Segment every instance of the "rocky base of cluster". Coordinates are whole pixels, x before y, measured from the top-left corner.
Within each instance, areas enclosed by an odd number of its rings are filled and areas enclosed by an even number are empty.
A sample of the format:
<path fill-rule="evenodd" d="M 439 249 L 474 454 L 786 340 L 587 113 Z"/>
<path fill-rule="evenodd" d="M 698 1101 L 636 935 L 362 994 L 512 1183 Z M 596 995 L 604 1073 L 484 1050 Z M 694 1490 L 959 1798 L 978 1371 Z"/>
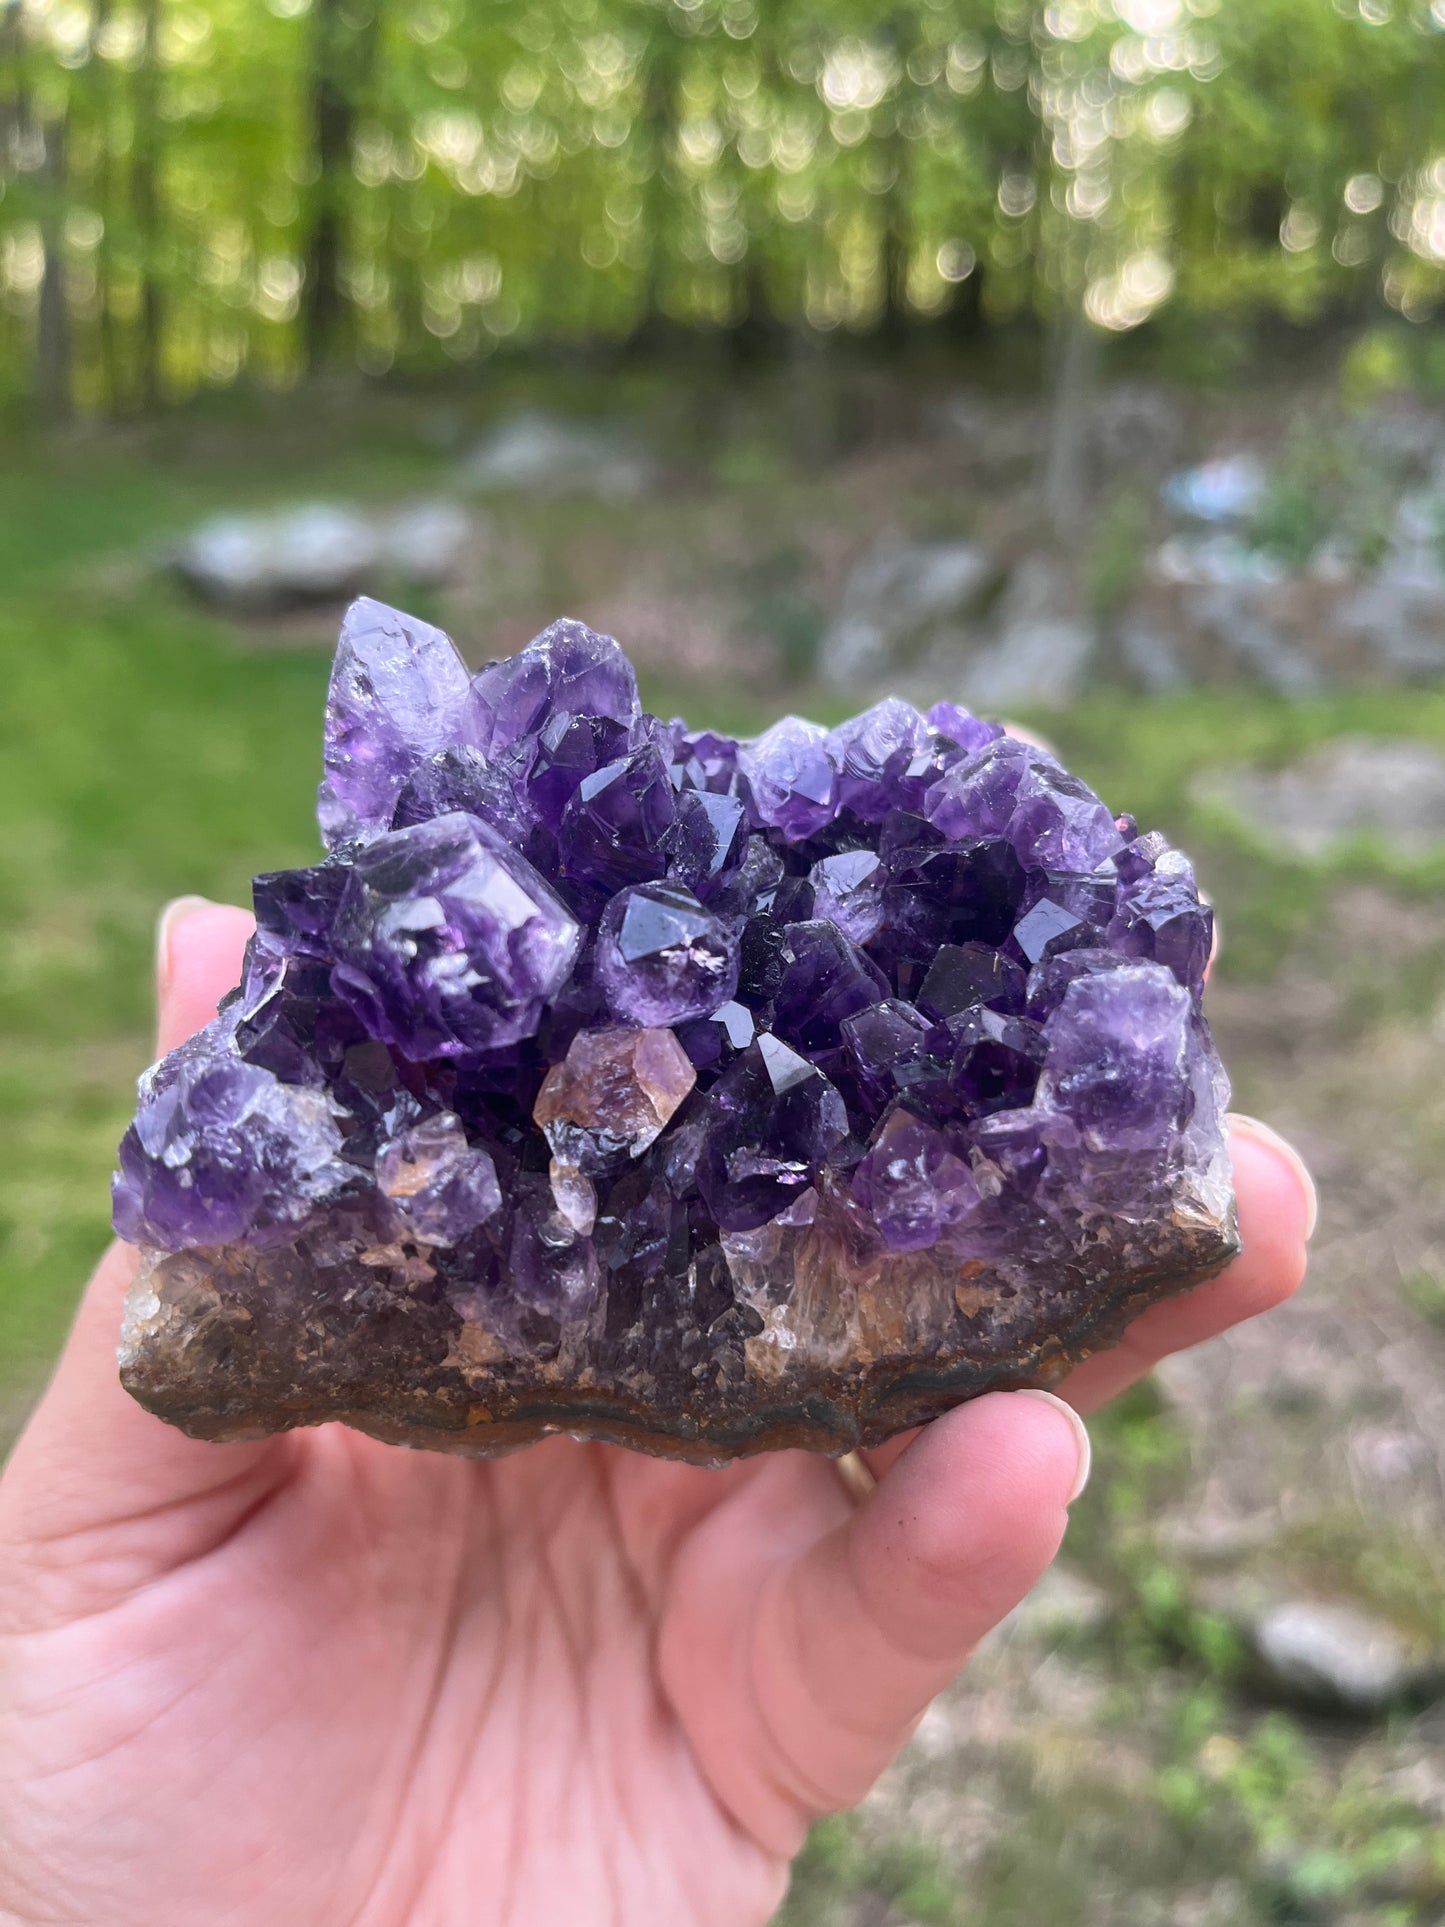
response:
<path fill-rule="evenodd" d="M 1211 1220 L 1192 1200 L 1178 1219 L 1143 1235 L 1122 1222 L 1098 1227 L 1087 1269 L 1058 1242 L 1043 1274 L 1010 1262 L 959 1264 L 942 1255 L 858 1251 L 842 1225 L 770 1228 L 733 1251 L 728 1276 L 712 1281 L 717 1310 L 705 1326 L 661 1321 L 609 1339 L 605 1316 L 542 1329 L 523 1318 L 498 1327 L 463 1313 L 432 1267 L 370 1242 L 364 1225 L 336 1226 L 297 1245 L 258 1252 L 243 1244 L 179 1254 L 147 1253 L 128 1301 L 121 1357 L 124 1385 L 145 1407 L 199 1439 L 230 1441 L 337 1420 L 389 1443 L 497 1458 L 552 1433 L 565 1433 L 705 1465 L 786 1447 L 833 1454 L 877 1444 L 988 1390 L 1053 1385 L 1081 1359 L 1116 1342 L 1127 1324 L 1148 1306 L 1215 1273 L 1238 1250 L 1227 1196 Z"/>

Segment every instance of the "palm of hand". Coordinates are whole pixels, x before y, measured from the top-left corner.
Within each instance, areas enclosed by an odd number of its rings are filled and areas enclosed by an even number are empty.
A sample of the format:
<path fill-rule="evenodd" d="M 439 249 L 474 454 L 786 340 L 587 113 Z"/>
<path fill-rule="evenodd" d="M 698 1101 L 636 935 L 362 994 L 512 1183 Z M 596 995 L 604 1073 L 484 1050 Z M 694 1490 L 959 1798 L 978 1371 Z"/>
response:
<path fill-rule="evenodd" d="M 32 1800 L 56 1861 L 77 1827 L 95 1827 L 108 1849 L 74 1893 L 44 1896 L 83 1921 L 155 1923 L 281 1918 L 314 1927 L 495 1920 L 737 1921 L 766 1919 L 801 1821 L 772 1800 L 773 1850 L 752 1839 L 718 1800 L 709 1771 L 730 1777 L 714 1732 L 718 1709 L 696 1705 L 687 1654 L 712 1634 L 691 1546 L 718 1508 L 712 1489 L 737 1483 L 562 1442 L 494 1466 L 399 1453 L 336 1429 L 298 1439 L 242 1477 L 246 1490 L 207 1494 L 186 1525 L 193 1542 L 184 1563 L 137 1589 L 124 1570 L 114 1600 L 104 1570 L 51 1575 L 65 1592 L 83 1584 L 60 1623 L 31 1637 L 26 1698 L 48 1716 L 41 1753 L 20 1765 L 41 1780 Z M 175 1522 L 155 1519 L 146 1530 L 168 1540 Z M 668 1690 L 681 1667 L 684 1713 Z M 165 1868 L 164 1907 L 157 1909 L 156 1869 Z"/>
<path fill-rule="evenodd" d="M 874 1456 L 880 1491 L 858 1508 L 825 1463 L 789 1453 L 710 1473 L 559 1439 L 494 1465 L 399 1452 L 335 1427 L 251 1446 L 201 1447 L 157 1424 L 120 1394 L 110 1359 L 129 1257 L 114 1250 L 98 1272 L 59 1375 L 0 1487 L 0 1920 L 148 1927 L 485 1927 L 489 1926 L 745 1927 L 768 1919 L 809 1819 L 861 1796 L 934 1692 L 1046 1567 L 1062 1533 L 1079 1457 L 1071 1428 L 1050 1401 L 993 1394 Z M 1275 1301 L 1298 1281 L 1307 1208 L 1296 1177 L 1265 1144 L 1236 1141 L 1248 1251 L 1227 1279 L 1140 1320 L 1128 1347 L 1077 1372 L 1070 1395 L 1086 1406 L 1135 1376 L 1155 1356 Z M 189 970 L 163 1016 L 163 1043 L 185 1033 L 233 972 L 237 912 L 200 915 Z"/>

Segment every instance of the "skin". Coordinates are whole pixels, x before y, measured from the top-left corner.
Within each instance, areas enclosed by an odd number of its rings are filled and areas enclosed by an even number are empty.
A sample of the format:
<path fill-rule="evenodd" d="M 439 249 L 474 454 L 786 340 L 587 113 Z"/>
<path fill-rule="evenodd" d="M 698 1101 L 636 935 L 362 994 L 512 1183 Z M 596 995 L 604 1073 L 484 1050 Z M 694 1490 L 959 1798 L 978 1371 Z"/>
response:
<path fill-rule="evenodd" d="M 113 1348 L 132 1255 L 116 1246 L 97 1268 L 60 1367 L 0 1483 L 0 1921 L 60 1927 L 717 1927 L 762 1927 L 813 1818 L 858 1801 L 983 1635 L 1025 1595 L 1054 1557 L 1081 1472 L 1081 1426 L 1049 1396 L 990 1394 L 871 1456 L 881 1484 L 860 1504 L 825 1460 L 785 1453 L 710 1472 L 557 1439 L 495 1464 L 402 1452 L 333 1426 L 245 1445 L 200 1445 L 145 1414 L 119 1389 Z M 1299 1284 L 1314 1201 L 1303 1166 L 1264 1128 L 1239 1120 L 1231 1134 L 1245 1252 L 1223 1277 L 1139 1319 L 1120 1348 L 1078 1369 L 1065 1391 L 1086 1412 L 1173 1352 L 1279 1303 Z M 238 910 L 190 903 L 161 940 L 161 1049 L 198 1029 L 236 975 L 250 921 Z"/>

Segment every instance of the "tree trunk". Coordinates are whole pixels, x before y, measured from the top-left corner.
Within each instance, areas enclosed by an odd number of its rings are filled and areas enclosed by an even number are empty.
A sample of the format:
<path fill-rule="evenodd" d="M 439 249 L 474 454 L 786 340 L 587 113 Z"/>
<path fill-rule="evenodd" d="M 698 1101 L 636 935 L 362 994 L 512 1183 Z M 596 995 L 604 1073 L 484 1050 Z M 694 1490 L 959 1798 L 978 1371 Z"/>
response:
<path fill-rule="evenodd" d="M 12 198 L 17 200 L 21 174 L 32 165 L 27 78 L 24 59 L 25 45 L 20 7 L 16 0 L 0 1 L 0 56 L 8 82 L 0 93 L 0 190 L 7 196 L 0 206 L 9 205 Z M 0 355 L 7 365 L 19 362 L 29 350 L 28 330 L 23 332 L 9 310 L 0 308 Z"/>
<path fill-rule="evenodd" d="M 1056 339 L 1054 376 L 1043 484 L 1044 507 L 1052 533 L 1066 545 L 1076 538 L 1083 524 L 1088 487 L 1088 444 L 1089 414 L 1099 356 L 1099 337 L 1079 307 L 1071 307 L 1060 322 Z"/>
<path fill-rule="evenodd" d="M 310 102 L 314 178 L 304 247 L 301 325 L 303 354 L 308 373 L 313 374 L 339 359 L 349 315 L 341 283 L 347 197 L 353 186 L 352 151 L 359 104 L 373 64 L 380 11 L 374 0 L 318 0 L 314 8 Z"/>
<path fill-rule="evenodd" d="M 162 372 L 164 309 L 161 257 L 163 220 L 159 179 L 159 50 L 160 0 L 143 0 L 141 51 L 134 82 L 134 134 L 131 179 L 131 198 L 140 251 L 140 332 L 138 356 L 140 405 L 146 413 L 155 410 L 163 401 L 164 385 Z"/>
<path fill-rule="evenodd" d="M 654 27 L 648 54 L 643 89 L 643 105 L 639 120 L 647 170 L 645 196 L 646 257 L 636 320 L 628 346 L 635 351 L 652 348 L 666 329 L 662 295 L 667 265 L 665 241 L 674 185 L 672 160 L 677 134 L 677 99 L 676 44 L 671 28 L 660 20 Z"/>
<path fill-rule="evenodd" d="M 44 260 L 38 307 L 36 341 L 36 391 L 42 414 L 52 422 L 64 421 L 70 414 L 72 399 L 72 354 L 64 232 L 67 172 L 68 124 L 63 116 L 44 127 L 43 201 L 40 221 Z"/>
<path fill-rule="evenodd" d="M 907 289 L 909 261 L 912 246 L 911 171 L 910 145 L 903 126 L 909 80 L 908 62 L 917 40 L 917 25 L 909 9 L 896 9 L 884 28 L 884 37 L 899 64 L 900 76 L 890 131 L 878 146 L 892 177 L 882 198 L 882 225 L 879 254 L 881 293 L 879 336 L 884 346 L 896 352 L 904 343 L 910 331 L 911 317 Z"/>
<path fill-rule="evenodd" d="M 7 181 L 17 172 L 25 113 L 25 84 L 22 64 L 23 48 L 20 6 L 13 0 L 0 0 L 0 61 L 11 77 L 9 89 L 0 94 L 0 182 Z"/>
<path fill-rule="evenodd" d="M 956 341 L 969 345 L 976 344 L 985 333 L 983 298 L 986 268 L 982 261 L 977 261 L 968 276 L 957 285 L 947 311 L 945 322 L 948 334 Z"/>
<path fill-rule="evenodd" d="M 114 198 L 113 147 L 111 121 L 111 80 L 99 49 L 111 15 L 111 0 L 93 0 L 88 69 L 91 86 L 95 159 L 93 186 L 95 202 L 102 224 L 95 258 L 98 345 L 101 376 L 107 408 L 114 413 L 121 404 L 122 388 L 119 347 L 112 302 Z"/>

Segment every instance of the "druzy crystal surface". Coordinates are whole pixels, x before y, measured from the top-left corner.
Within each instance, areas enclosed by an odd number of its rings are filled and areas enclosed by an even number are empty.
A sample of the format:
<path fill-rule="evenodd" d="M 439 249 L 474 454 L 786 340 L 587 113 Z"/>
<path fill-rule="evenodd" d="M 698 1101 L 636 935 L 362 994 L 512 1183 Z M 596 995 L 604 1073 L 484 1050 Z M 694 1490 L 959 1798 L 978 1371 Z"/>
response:
<path fill-rule="evenodd" d="M 832 731 L 788 716 L 748 743 L 646 715 L 618 644 L 570 619 L 472 676 L 444 633 L 368 600 L 347 613 L 326 710 L 320 863 L 255 879 L 256 930 L 239 984 L 207 1028 L 146 1074 L 115 1182 L 115 1226 L 144 1252 L 122 1333 L 122 1377 L 142 1403 L 201 1438 L 237 1438 L 335 1418 L 394 1441 L 488 1455 L 560 1430 L 706 1462 L 782 1445 L 836 1451 L 879 1440 L 992 1386 L 1051 1383 L 1153 1301 L 1215 1272 L 1236 1247 L 1221 1115 L 1226 1088 L 1200 1006 L 1211 924 L 1186 858 L 1108 807 L 1049 754 L 946 702 L 925 714 L 892 697 Z"/>

